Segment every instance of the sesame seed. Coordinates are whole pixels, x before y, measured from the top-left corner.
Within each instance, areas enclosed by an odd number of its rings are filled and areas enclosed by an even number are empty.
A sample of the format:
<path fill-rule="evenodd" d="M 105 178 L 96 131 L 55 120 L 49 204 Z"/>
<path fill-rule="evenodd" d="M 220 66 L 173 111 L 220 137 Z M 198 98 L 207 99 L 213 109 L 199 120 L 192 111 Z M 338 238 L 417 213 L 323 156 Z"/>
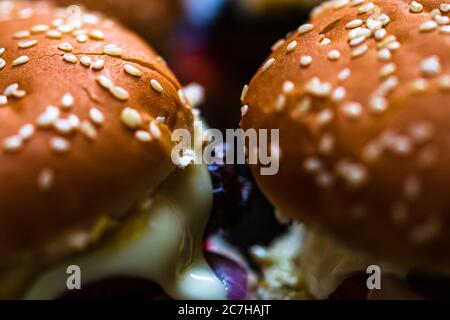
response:
<path fill-rule="evenodd" d="M 129 95 L 128 91 L 121 87 L 116 86 L 111 89 L 110 90 L 110 91 L 114 97 L 118 99 L 118 100 L 125 101 L 129 99 Z"/>
<path fill-rule="evenodd" d="M 22 90 L 17 90 L 13 92 L 12 96 L 15 98 L 20 99 L 25 97 L 26 95 L 26 91 Z"/>
<path fill-rule="evenodd" d="M 311 56 L 310 56 L 305 55 L 301 56 L 300 60 L 300 64 L 302 67 L 306 67 L 311 65 L 312 61 L 313 60 Z"/>
<path fill-rule="evenodd" d="M 279 112 L 280 111 L 284 110 L 285 107 L 287 102 L 286 96 L 282 95 L 279 95 L 276 102 L 275 106 L 275 110 Z"/>
<path fill-rule="evenodd" d="M 366 22 L 367 26 L 371 31 L 376 32 L 374 31 L 378 30 L 382 29 L 383 26 L 381 21 L 369 18 L 368 18 Z"/>
<path fill-rule="evenodd" d="M 370 2 L 363 4 L 362 6 L 358 8 L 358 13 L 366 13 L 375 9 L 375 7 L 374 3 Z"/>
<path fill-rule="evenodd" d="M 240 99 L 242 103 L 245 99 L 248 92 L 249 87 L 248 85 L 244 85 L 244 86 L 241 93 L 241 97 Z"/>
<path fill-rule="evenodd" d="M 35 128 L 33 124 L 26 124 L 19 129 L 19 135 L 24 141 L 29 139 L 33 136 L 35 132 Z"/>
<path fill-rule="evenodd" d="M 70 25 L 61 25 L 57 27 L 57 30 L 63 33 L 69 33 L 73 31 L 74 29 L 74 27 Z"/>
<path fill-rule="evenodd" d="M 348 68 L 344 68 L 346 69 L 341 70 L 338 75 L 338 77 L 337 77 L 340 82 L 343 82 L 348 79 L 351 75 L 351 70 Z"/>
<path fill-rule="evenodd" d="M 40 25 L 36 25 L 31 28 L 31 33 L 36 34 L 44 33 L 45 32 L 49 30 L 49 26 L 44 24 L 38 24 Z"/>
<path fill-rule="evenodd" d="M 362 113 L 363 108 L 362 108 L 361 104 L 360 104 L 356 102 L 348 102 L 342 106 L 342 110 L 345 116 L 346 115 L 348 118 L 352 119 L 356 119 L 360 117 Z"/>
<path fill-rule="evenodd" d="M 66 54 L 63 55 L 63 60 L 67 62 L 72 63 L 74 64 L 78 62 L 78 60 L 76 56 L 75 55 L 66 53 Z"/>
<path fill-rule="evenodd" d="M 450 26 L 447 25 L 445 26 L 440 27 L 439 32 L 442 34 L 450 34 Z"/>
<path fill-rule="evenodd" d="M 430 14 L 433 19 L 434 17 L 441 14 L 440 10 L 436 8 L 432 10 L 431 10 Z"/>
<path fill-rule="evenodd" d="M 412 138 L 417 144 L 424 144 L 428 142 L 433 138 L 434 134 L 434 130 L 433 126 L 429 123 L 423 122 L 415 124 L 410 128 L 409 132 Z"/>
<path fill-rule="evenodd" d="M 327 56 L 329 60 L 335 61 L 339 59 L 340 58 L 340 54 L 339 50 L 332 50 L 330 51 L 329 51 Z"/>
<path fill-rule="evenodd" d="M 114 45 L 105 45 L 103 49 L 103 53 L 112 56 L 121 56 L 123 52 L 124 51 L 120 48 Z"/>
<path fill-rule="evenodd" d="M 60 137 L 54 137 L 50 139 L 50 143 L 49 143 L 51 150 L 55 152 L 55 153 L 62 154 L 66 153 L 70 151 L 71 144 L 70 143 L 67 139 Z"/>
<path fill-rule="evenodd" d="M 51 29 L 52 30 L 48 30 L 46 34 L 46 37 L 50 39 L 60 39 L 62 38 L 62 34 L 61 32 L 57 30 Z"/>
<path fill-rule="evenodd" d="M 91 108 L 89 112 L 89 116 L 91 121 L 95 124 L 100 126 L 101 125 L 104 123 L 105 119 L 104 115 L 99 109 L 95 108 Z"/>
<path fill-rule="evenodd" d="M 0 95 L 0 106 L 6 105 L 8 102 L 8 98 L 6 96 L 2 95 Z"/>
<path fill-rule="evenodd" d="M 74 128 L 78 128 L 80 124 L 80 121 L 77 115 L 73 114 L 71 114 L 70 116 L 69 114 L 68 120 L 72 127 Z"/>
<path fill-rule="evenodd" d="M 322 126 L 329 124 L 333 119 L 334 117 L 334 115 L 332 111 L 328 109 L 327 109 L 320 112 L 317 117 L 317 123 Z"/>
<path fill-rule="evenodd" d="M 262 68 L 262 72 L 265 72 L 266 71 L 274 65 L 276 60 L 274 58 L 270 58 L 272 59 L 267 60 L 263 66 Z"/>
<path fill-rule="evenodd" d="M 121 119 L 124 124 L 128 127 L 132 129 L 136 129 L 142 125 L 142 118 L 138 111 L 134 109 L 128 107 L 124 109 L 123 108 L 121 115 Z"/>
<path fill-rule="evenodd" d="M 35 124 L 39 127 L 44 127 L 42 128 L 48 127 L 54 124 L 55 121 L 59 118 L 60 114 L 60 112 L 58 108 L 50 105 L 46 109 L 38 118 Z"/>
<path fill-rule="evenodd" d="M 311 24 L 304 24 L 298 28 L 298 32 L 300 35 L 303 34 L 310 32 L 312 29 L 313 31 L 314 26 Z"/>
<path fill-rule="evenodd" d="M 6 65 L 6 61 L 4 59 L 0 58 L 0 70 L 2 70 Z"/>
<path fill-rule="evenodd" d="M 428 88 L 428 81 L 425 79 L 420 78 L 412 81 L 411 85 L 411 89 L 413 93 L 421 93 L 425 92 Z"/>
<path fill-rule="evenodd" d="M 3 149 L 7 152 L 17 152 L 21 150 L 23 146 L 23 140 L 21 136 L 17 135 L 16 136 L 12 136 L 4 139 L 3 144 Z"/>
<path fill-rule="evenodd" d="M 156 79 L 152 79 L 151 81 L 151 85 L 154 90 L 161 93 L 164 90 L 162 86 Z"/>
<path fill-rule="evenodd" d="M 427 58 L 421 62 L 421 70 L 423 74 L 427 76 L 431 76 L 439 74 L 442 70 L 439 57 L 437 56 L 432 56 Z"/>
<path fill-rule="evenodd" d="M 185 94 L 183 89 L 179 89 L 178 91 L 178 95 L 181 103 L 184 105 L 188 106 L 189 108 L 189 104 L 188 102 Z"/>
<path fill-rule="evenodd" d="M 344 87 L 337 87 L 332 94 L 332 100 L 335 102 L 340 102 L 344 100 L 346 96 L 346 91 Z"/>
<path fill-rule="evenodd" d="M 325 189 L 329 189 L 334 183 L 334 177 L 329 173 L 324 171 L 319 173 L 316 178 L 316 182 L 319 187 Z"/>
<path fill-rule="evenodd" d="M 386 29 L 381 29 L 377 30 L 374 34 L 374 36 L 377 41 L 381 41 L 382 40 L 386 37 L 387 33 Z"/>
<path fill-rule="evenodd" d="M 450 12 L 450 4 L 446 3 L 442 3 L 441 5 L 440 3 L 440 10 L 443 14 L 444 13 Z"/>
<path fill-rule="evenodd" d="M 291 113 L 292 117 L 296 118 L 297 117 L 302 116 L 306 114 L 310 111 L 312 104 L 311 98 L 309 97 L 304 97 L 304 98 L 300 100 Z"/>
<path fill-rule="evenodd" d="M 294 51 L 298 46 L 298 42 L 294 40 L 295 41 L 290 42 L 287 47 L 287 52 L 289 53 Z"/>
<path fill-rule="evenodd" d="M 360 188 L 368 182 L 368 174 L 367 170 L 363 165 L 344 162 L 339 164 L 337 170 L 349 187 L 354 188 Z"/>
<path fill-rule="evenodd" d="M 137 77 L 141 77 L 143 75 L 142 71 L 141 71 L 137 68 L 129 64 L 126 64 L 124 67 L 125 72 L 126 72 L 131 75 Z"/>
<path fill-rule="evenodd" d="M 437 15 L 433 17 L 434 21 L 439 25 L 445 25 L 449 23 L 450 22 L 450 18 L 446 16 L 438 15 Z"/>
<path fill-rule="evenodd" d="M 350 4 L 351 7 L 359 6 L 359 5 L 363 4 L 366 0 L 352 0 Z"/>
<path fill-rule="evenodd" d="M 139 130 L 135 132 L 135 138 L 139 141 L 143 143 L 147 143 L 152 141 L 152 137 L 149 132 L 143 130 Z"/>
<path fill-rule="evenodd" d="M 370 102 L 370 109 L 373 113 L 378 114 L 382 113 L 386 111 L 388 107 L 388 100 L 383 96 L 379 95 L 375 95 L 371 97 Z"/>
<path fill-rule="evenodd" d="M 331 93 L 331 84 L 327 82 L 321 82 L 319 78 L 315 77 L 314 77 L 306 84 L 305 88 L 306 92 L 318 97 L 326 97 L 330 95 Z"/>
<path fill-rule="evenodd" d="M 431 20 L 429 21 L 427 21 L 421 24 L 419 28 L 419 31 L 423 32 L 427 32 L 435 30 L 438 26 L 436 22 Z"/>
<path fill-rule="evenodd" d="M 392 57 L 391 51 L 389 49 L 385 48 L 378 51 L 378 58 L 383 61 L 387 61 L 391 59 Z"/>
<path fill-rule="evenodd" d="M 53 19 L 52 26 L 56 27 L 60 26 L 64 24 L 64 19 L 60 18 L 58 18 L 54 20 Z"/>
<path fill-rule="evenodd" d="M 275 51 L 283 45 L 286 41 L 285 39 L 279 39 L 276 43 L 275 41 L 275 45 L 274 43 L 271 48 L 272 52 Z"/>
<path fill-rule="evenodd" d="M 58 49 L 62 50 L 63 51 L 70 52 L 73 50 L 73 46 L 70 43 L 64 42 L 60 44 L 59 43 Z"/>
<path fill-rule="evenodd" d="M 92 64 L 92 69 L 95 70 L 101 70 L 103 69 L 105 65 L 105 61 L 102 59 L 99 59 L 95 60 Z"/>
<path fill-rule="evenodd" d="M 350 44 L 351 47 L 354 47 L 359 45 L 366 41 L 368 39 L 364 36 L 359 36 L 361 37 L 357 37 L 351 40 L 349 44 Z"/>
<path fill-rule="evenodd" d="M 291 81 L 285 81 L 283 84 L 282 90 L 285 94 L 289 94 L 289 93 L 293 92 L 293 91 L 295 88 L 295 84 Z"/>
<path fill-rule="evenodd" d="M 96 129 L 89 121 L 85 120 L 81 122 L 80 126 L 80 130 L 83 135 L 87 138 L 91 140 L 95 140 L 97 138 L 98 134 Z"/>
<path fill-rule="evenodd" d="M 82 43 L 84 43 L 88 41 L 88 36 L 85 34 L 79 34 L 81 35 L 77 35 L 76 38 L 77 42 Z"/>
<path fill-rule="evenodd" d="M 155 120 L 162 124 L 165 124 L 166 121 L 166 117 L 157 116 Z"/>
<path fill-rule="evenodd" d="M 347 6 L 350 2 L 349 0 L 335 0 L 333 4 L 333 8 L 334 10 L 338 10 L 343 8 Z"/>
<path fill-rule="evenodd" d="M 322 46 L 323 46 L 327 45 L 331 43 L 331 40 L 330 39 L 325 37 L 326 38 L 324 38 L 318 43 Z"/>
<path fill-rule="evenodd" d="M 412 1 L 409 6 L 409 10 L 413 13 L 419 13 L 423 11 L 423 5 L 419 3 L 416 1 Z"/>
<path fill-rule="evenodd" d="M 153 137 L 159 139 L 161 138 L 162 134 L 157 121 L 152 121 L 149 126 L 149 130 Z"/>
<path fill-rule="evenodd" d="M 359 27 L 349 31 L 348 36 L 348 40 L 351 40 L 355 38 L 361 37 L 365 37 L 367 38 L 371 36 L 372 32 L 370 29 L 366 28 Z"/>
<path fill-rule="evenodd" d="M 395 63 L 389 63 L 382 67 L 381 71 L 380 72 L 380 76 L 383 78 L 385 78 L 392 75 L 394 73 L 395 73 L 397 68 L 396 67 Z"/>
<path fill-rule="evenodd" d="M 38 176 L 37 183 L 38 187 L 40 191 L 45 192 L 49 191 L 52 187 L 54 183 L 55 177 L 54 171 L 48 168 L 44 168 L 46 169 L 41 170 Z"/>
<path fill-rule="evenodd" d="M 73 106 L 74 102 L 74 98 L 70 93 L 66 93 L 61 100 L 61 104 L 65 109 L 69 109 Z"/>
<path fill-rule="evenodd" d="M 385 26 L 390 23 L 391 19 L 390 18 L 387 14 L 383 13 L 382 14 L 378 16 L 377 20 L 381 22 L 383 26 Z"/>
<path fill-rule="evenodd" d="M 0 56 L 2 56 L 6 50 L 5 48 L 0 48 Z"/>
<path fill-rule="evenodd" d="M 444 75 L 446 76 L 441 76 L 439 79 L 439 86 L 441 90 L 445 91 L 449 91 L 450 89 L 450 76 L 448 75 Z"/>
<path fill-rule="evenodd" d="M 101 75 L 96 78 L 96 79 L 99 84 L 104 88 L 110 90 L 114 88 L 114 84 L 112 80 L 111 80 L 107 77 L 103 75 Z"/>
<path fill-rule="evenodd" d="M 306 172 L 309 173 L 317 173 L 322 167 L 321 160 L 316 157 L 307 157 L 303 163 L 303 166 Z"/>
<path fill-rule="evenodd" d="M 15 33 L 14 33 L 13 37 L 16 39 L 22 39 L 26 38 L 30 36 L 30 32 L 26 30 L 21 30 L 23 31 L 19 31 Z"/>
<path fill-rule="evenodd" d="M 392 50 L 390 51 L 394 51 L 400 48 L 401 45 L 400 44 L 398 41 L 394 41 L 396 42 L 392 42 L 387 45 L 387 49 Z"/>
<path fill-rule="evenodd" d="M 325 155 L 329 155 L 333 152 L 335 143 L 335 139 L 334 138 L 331 134 L 327 133 L 323 135 L 319 142 L 318 149 L 321 154 Z"/>
<path fill-rule="evenodd" d="M 28 62 L 30 59 L 29 57 L 24 55 L 25 56 L 21 56 L 15 59 L 12 64 L 14 65 L 12 66 L 19 66 L 24 64 Z"/>
<path fill-rule="evenodd" d="M 9 97 L 13 95 L 15 91 L 17 91 L 19 89 L 19 85 L 16 83 L 14 83 L 6 87 L 6 89 L 4 91 L 4 95 L 7 97 Z"/>
<path fill-rule="evenodd" d="M 368 46 L 366 45 L 362 45 L 352 50 L 351 54 L 352 58 L 355 58 L 361 56 L 368 50 Z"/>
<path fill-rule="evenodd" d="M 364 22 L 360 19 L 355 19 L 347 23 L 345 27 L 348 29 L 352 29 L 358 27 L 360 27 L 363 23 Z"/>
<path fill-rule="evenodd" d="M 80 63 L 84 66 L 86 67 L 90 67 L 91 63 L 92 63 L 92 59 L 90 57 L 86 56 L 82 56 L 80 59 Z"/>
<path fill-rule="evenodd" d="M 243 117 L 248 113 L 248 109 L 249 109 L 248 105 L 245 105 L 241 107 L 241 116 Z"/>
<path fill-rule="evenodd" d="M 394 154 L 401 156 L 405 156 L 410 155 L 413 149 L 413 145 L 411 139 L 407 136 L 393 136 L 389 134 L 384 139 L 387 146 Z"/>
<path fill-rule="evenodd" d="M 36 40 L 29 40 L 27 41 L 23 41 L 19 42 L 18 47 L 21 49 L 25 49 L 30 48 L 36 45 L 37 45 L 38 41 Z"/>
<path fill-rule="evenodd" d="M 72 133 L 75 127 L 74 127 L 69 119 L 59 119 L 54 122 L 54 129 L 59 133 L 65 135 Z"/>
<path fill-rule="evenodd" d="M 103 32 L 99 30 L 91 30 L 89 33 L 89 37 L 94 40 L 98 40 L 100 41 L 105 39 L 105 36 Z"/>

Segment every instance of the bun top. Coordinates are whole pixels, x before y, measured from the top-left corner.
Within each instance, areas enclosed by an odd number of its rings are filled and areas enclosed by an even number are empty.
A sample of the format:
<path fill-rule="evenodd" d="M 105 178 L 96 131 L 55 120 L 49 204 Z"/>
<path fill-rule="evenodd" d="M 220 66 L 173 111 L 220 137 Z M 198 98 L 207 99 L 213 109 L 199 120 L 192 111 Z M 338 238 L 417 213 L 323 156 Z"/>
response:
<path fill-rule="evenodd" d="M 382 0 L 377 1 L 337 0 L 325 3 L 314 11 L 310 21 L 276 44 L 272 53 L 243 92 L 243 128 L 280 129 L 280 172 L 274 176 L 260 176 L 257 165 L 253 167 L 257 179 L 263 190 L 283 214 L 321 228 L 349 244 L 380 257 L 408 266 L 434 268 L 449 268 L 450 256 L 447 249 L 450 241 L 450 199 L 448 192 L 450 185 L 450 57 L 450 27 L 449 22 L 450 2 L 425 0 L 418 1 Z"/>
<path fill-rule="evenodd" d="M 52 248 L 61 244 L 62 239 L 76 242 L 84 232 L 94 232 L 97 236 L 106 230 L 105 223 L 124 216 L 141 199 L 160 185 L 174 169 L 171 159 L 171 131 L 178 128 L 192 129 L 193 117 L 191 107 L 184 101 L 180 85 L 159 56 L 136 35 L 100 15 L 83 12 L 79 15 L 69 15 L 66 9 L 56 8 L 46 2 L 0 1 L 0 187 L 0 254 L 3 262 L 8 256 Z"/>

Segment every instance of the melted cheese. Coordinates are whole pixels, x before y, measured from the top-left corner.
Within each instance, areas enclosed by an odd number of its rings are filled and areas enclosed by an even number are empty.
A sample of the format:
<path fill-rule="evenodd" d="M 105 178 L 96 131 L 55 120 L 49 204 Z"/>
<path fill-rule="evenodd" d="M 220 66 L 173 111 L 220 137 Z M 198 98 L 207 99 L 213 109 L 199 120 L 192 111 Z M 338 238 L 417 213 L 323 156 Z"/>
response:
<path fill-rule="evenodd" d="M 25 295 L 24 299 L 54 299 L 67 290 L 66 283 L 68 276 L 66 272 L 69 265 L 80 266 L 82 286 L 105 278 L 117 276 L 127 276 L 147 279 L 159 284 L 167 294 L 176 299 L 226 299 L 226 292 L 222 283 L 215 275 L 204 259 L 201 248 L 203 232 L 209 217 L 212 206 L 212 186 L 207 167 L 198 165 L 192 165 L 184 170 L 178 170 L 153 198 L 152 206 L 132 216 L 115 236 L 94 251 L 70 260 L 44 273 L 33 283 Z"/>

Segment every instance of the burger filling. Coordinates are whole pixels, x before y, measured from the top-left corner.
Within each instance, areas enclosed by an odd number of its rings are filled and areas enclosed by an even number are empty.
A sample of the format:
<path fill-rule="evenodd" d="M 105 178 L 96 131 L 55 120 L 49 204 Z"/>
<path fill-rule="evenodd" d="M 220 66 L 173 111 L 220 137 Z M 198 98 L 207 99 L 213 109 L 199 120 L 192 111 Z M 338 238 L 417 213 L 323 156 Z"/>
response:
<path fill-rule="evenodd" d="M 442 275 L 438 276 L 410 270 L 403 270 L 350 249 L 318 231 L 306 228 L 302 225 L 293 225 L 285 235 L 278 239 L 268 248 L 258 246 L 252 247 L 252 255 L 261 267 L 262 271 L 261 281 L 254 293 L 256 299 L 391 299 L 401 299 L 446 298 L 450 297 L 449 282 L 448 277 Z M 379 266 L 382 272 L 381 277 L 381 289 L 369 289 L 366 282 L 372 273 L 368 271 L 368 267 L 373 265 Z M 447 290 L 438 289 L 447 284 Z M 441 284 L 437 288 L 436 283 Z"/>
<path fill-rule="evenodd" d="M 67 290 L 67 267 L 71 265 L 78 266 L 81 271 L 81 281 L 85 284 L 92 283 L 106 278 L 119 276 L 146 279 L 156 283 L 170 296 L 177 299 L 227 299 L 227 293 L 222 283 L 205 260 L 202 251 L 202 239 L 204 229 L 208 221 L 212 205 L 212 186 L 207 167 L 198 165 L 192 165 L 183 170 L 177 170 L 157 193 L 132 214 L 116 234 L 93 251 L 68 260 L 40 275 L 25 293 L 24 298 L 31 299 L 55 299 Z"/>

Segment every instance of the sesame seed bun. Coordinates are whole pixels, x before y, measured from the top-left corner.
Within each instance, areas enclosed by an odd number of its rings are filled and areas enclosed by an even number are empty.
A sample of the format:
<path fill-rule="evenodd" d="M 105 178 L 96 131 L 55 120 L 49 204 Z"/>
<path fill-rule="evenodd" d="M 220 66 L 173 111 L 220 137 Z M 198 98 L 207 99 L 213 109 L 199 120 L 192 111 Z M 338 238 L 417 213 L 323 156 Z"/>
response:
<path fill-rule="evenodd" d="M 274 176 L 261 176 L 258 165 L 252 168 L 260 186 L 282 214 L 311 225 L 318 226 L 354 248 L 405 266 L 433 269 L 449 268 L 450 256 L 447 249 L 450 242 L 450 203 L 448 194 L 450 177 L 449 108 L 450 65 L 449 6 L 443 1 L 394 1 L 390 0 L 368 1 L 337 1 L 328 2 L 314 10 L 311 20 L 275 45 L 273 52 L 243 92 L 243 112 L 242 129 L 280 129 L 280 172 Z"/>
<path fill-rule="evenodd" d="M 159 41 L 163 41 L 174 25 L 182 10 L 181 0 L 130 0 L 126 1 L 118 0 L 100 0 L 96 1 L 88 0 L 54 0 L 58 5 L 68 6 L 73 4 L 83 6 L 89 9 L 105 13 L 114 18 L 133 30 L 146 37 L 153 40 L 158 41 L 157 45 L 160 46 Z"/>
<path fill-rule="evenodd" d="M 88 232 L 100 236 L 129 212 L 145 196 L 154 191 L 175 169 L 170 157 L 171 147 L 171 131 L 178 128 L 193 129 L 192 109 L 183 101 L 181 87 L 161 58 L 135 34 L 99 15 L 82 14 L 83 25 L 73 20 L 68 26 L 64 9 L 58 9 L 44 2 L 0 2 L 1 58 L 5 65 L 0 69 L 0 101 L 4 102 L 0 109 L 0 208 L 0 255 L 5 262 L 8 257 L 26 253 L 43 251 L 61 239 L 79 232 Z"/>

